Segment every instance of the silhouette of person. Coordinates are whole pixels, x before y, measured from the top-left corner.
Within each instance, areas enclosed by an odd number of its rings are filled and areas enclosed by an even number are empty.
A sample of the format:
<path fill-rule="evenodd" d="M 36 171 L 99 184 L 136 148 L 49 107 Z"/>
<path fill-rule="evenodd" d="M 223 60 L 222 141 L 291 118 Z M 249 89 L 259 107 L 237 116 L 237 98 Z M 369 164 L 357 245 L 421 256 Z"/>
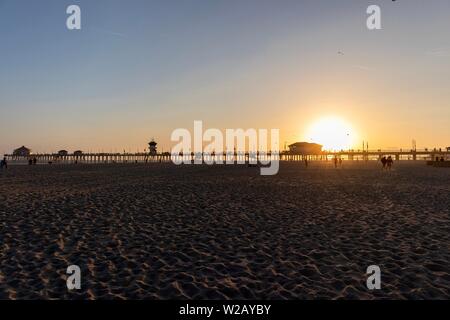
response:
<path fill-rule="evenodd" d="M 33 158 L 33 165 L 36 165 L 37 163 L 37 158 L 35 158 L 37 157 Z"/>
<path fill-rule="evenodd" d="M 335 168 L 337 168 L 338 162 L 338 160 L 336 156 L 335 155 L 334 160 L 333 158 Z"/>
<path fill-rule="evenodd" d="M 5 156 L 3 159 L 3 160 L 0 161 L 0 169 L 4 169 L 3 168 L 7 169 L 7 161 Z"/>
<path fill-rule="evenodd" d="M 387 159 L 387 166 L 390 171 L 393 164 L 393 160 L 391 156 L 390 155 Z"/>
<path fill-rule="evenodd" d="M 305 167 L 308 167 L 308 160 L 309 159 L 305 158 L 304 163 L 305 163 Z"/>
<path fill-rule="evenodd" d="M 386 156 L 383 156 L 381 160 L 381 162 L 384 170 L 386 168 L 387 160 Z"/>
<path fill-rule="evenodd" d="M 31 165 L 32 165 L 32 162 L 33 164 L 31 157 L 28 161 L 28 164 Z"/>
<path fill-rule="evenodd" d="M 339 166 L 342 166 L 343 161 L 342 158 L 339 158 Z"/>

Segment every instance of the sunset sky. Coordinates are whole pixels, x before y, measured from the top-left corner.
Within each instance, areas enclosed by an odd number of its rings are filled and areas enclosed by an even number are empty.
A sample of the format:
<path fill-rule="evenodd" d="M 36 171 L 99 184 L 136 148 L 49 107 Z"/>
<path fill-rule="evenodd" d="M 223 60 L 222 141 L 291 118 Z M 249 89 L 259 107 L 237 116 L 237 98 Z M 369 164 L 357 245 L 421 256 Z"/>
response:
<path fill-rule="evenodd" d="M 167 152 L 170 147 L 170 133 L 177 128 L 192 128 L 194 120 L 203 120 L 205 127 L 224 128 L 280 128 L 280 144 L 311 140 L 311 126 L 325 118 L 339 118 L 350 126 L 355 149 L 368 139 L 370 148 L 411 148 L 411 139 L 417 139 L 417 148 L 450 146 L 450 0 L 399 0 L 395 2 L 388 0 L 306 0 L 181 0 L 177 1 L 119 0 L 72 1 L 58 0 L 0 0 L 0 153 L 10 153 L 14 148 L 25 145 L 36 151 L 51 152 L 59 149 L 93 151 L 142 151 L 153 136 Z M 82 9 L 82 31 L 69 31 L 66 27 L 66 7 L 77 3 Z M 382 30 L 370 31 L 366 26 L 368 4 L 379 4 L 382 10 Z"/>

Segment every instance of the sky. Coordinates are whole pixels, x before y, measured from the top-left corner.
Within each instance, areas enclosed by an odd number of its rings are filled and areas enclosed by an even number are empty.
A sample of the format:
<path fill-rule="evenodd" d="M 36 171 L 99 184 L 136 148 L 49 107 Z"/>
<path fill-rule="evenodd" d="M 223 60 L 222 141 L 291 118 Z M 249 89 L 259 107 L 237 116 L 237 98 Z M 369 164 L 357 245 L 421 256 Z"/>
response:
<path fill-rule="evenodd" d="M 171 131 L 178 128 L 193 129 L 193 120 L 202 120 L 205 128 L 280 128 L 280 145 L 312 140 L 307 129 L 324 118 L 338 117 L 350 125 L 355 149 L 367 140 L 371 149 L 410 148 L 414 138 L 418 147 L 450 147 L 450 0 L 399 0 L 395 2 L 387 0 L 270 0 L 98 0 L 94 1 L 58 0 L 0 0 L 0 153 L 10 153 L 14 148 L 26 145 L 36 152 L 55 152 L 59 149 L 110 152 L 143 151 L 152 137 L 158 142 L 160 150 L 168 151 L 173 144 L 170 140 Z M 82 30 L 66 29 L 66 8 L 73 3 L 81 7 Z M 371 4 L 380 5 L 382 12 L 382 30 L 368 30 L 366 9 Z"/>

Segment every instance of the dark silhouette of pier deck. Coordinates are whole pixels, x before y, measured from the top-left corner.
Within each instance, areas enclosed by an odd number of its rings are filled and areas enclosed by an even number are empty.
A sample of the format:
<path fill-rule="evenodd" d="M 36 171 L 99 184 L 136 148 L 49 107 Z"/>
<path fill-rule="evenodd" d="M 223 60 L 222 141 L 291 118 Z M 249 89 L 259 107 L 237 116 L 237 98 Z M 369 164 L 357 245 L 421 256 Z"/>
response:
<path fill-rule="evenodd" d="M 183 159 L 187 162 L 192 161 L 196 159 L 209 160 L 213 157 L 222 161 L 229 159 L 239 160 L 249 164 L 250 160 L 258 159 L 269 159 L 283 161 L 303 161 L 306 159 L 314 161 L 327 161 L 336 157 L 346 160 L 353 161 L 361 161 L 378 160 L 385 156 L 390 156 L 397 161 L 409 160 L 414 161 L 419 160 L 434 161 L 442 159 L 450 160 L 450 150 L 434 149 L 425 149 L 423 150 L 367 150 L 363 151 L 357 150 L 330 152 L 332 151 L 324 151 L 314 154 L 298 154 L 287 151 L 283 151 L 279 153 L 268 152 L 267 154 L 257 153 L 241 153 L 239 152 L 223 153 L 222 156 L 190 153 L 178 154 L 171 155 L 169 152 L 152 154 L 145 153 L 68 153 L 63 155 L 59 153 L 53 154 L 32 154 L 28 156 L 20 156 L 12 154 L 5 154 L 6 160 L 13 162 L 26 162 L 30 159 L 36 159 L 38 163 L 50 163 L 54 164 L 63 163 L 136 163 L 159 162 L 171 162 L 172 158 Z"/>

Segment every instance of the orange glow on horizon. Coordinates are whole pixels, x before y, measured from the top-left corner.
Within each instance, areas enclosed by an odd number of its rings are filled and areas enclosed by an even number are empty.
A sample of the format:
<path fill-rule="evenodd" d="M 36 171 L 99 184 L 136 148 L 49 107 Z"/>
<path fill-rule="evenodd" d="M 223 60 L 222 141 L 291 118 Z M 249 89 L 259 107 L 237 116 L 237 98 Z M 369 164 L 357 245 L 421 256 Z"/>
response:
<path fill-rule="evenodd" d="M 325 150 L 335 151 L 342 150 L 347 150 L 352 148 L 357 140 L 357 136 L 356 132 L 351 125 L 344 120 L 338 117 L 325 117 L 327 118 L 322 118 L 313 123 L 307 130 L 305 136 L 308 142 L 312 142 L 321 144 Z"/>

